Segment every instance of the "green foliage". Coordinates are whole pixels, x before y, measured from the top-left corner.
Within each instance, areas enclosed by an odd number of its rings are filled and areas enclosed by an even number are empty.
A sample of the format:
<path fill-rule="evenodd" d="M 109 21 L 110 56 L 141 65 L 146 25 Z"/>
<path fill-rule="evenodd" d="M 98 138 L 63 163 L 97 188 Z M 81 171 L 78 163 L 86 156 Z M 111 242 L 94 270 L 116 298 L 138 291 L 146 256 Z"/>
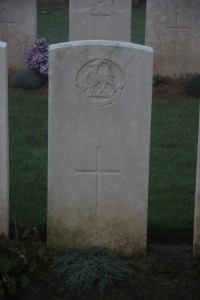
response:
<path fill-rule="evenodd" d="M 28 287 L 30 279 L 29 278 L 31 273 L 35 271 L 38 263 L 42 262 L 46 262 L 48 259 L 48 255 L 46 246 L 42 244 L 37 241 L 38 231 L 37 233 L 37 228 L 33 227 L 31 229 L 24 227 L 22 231 L 19 227 L 16 221 L 15 223 L 15 241 L 10 241 L 8 242 L 4 236 L 0 236 L 0 299 L 7 299 L 7 295 L 8 296 L 16 295 L 18 289 Z"/>
<path fill-rule="evenodd" d="M 166 85 L 169 79 L 168 77 L 160 75 L 161 74 L 156 74 L 155 76 L 154 74 L 153 81 L 153 86 L 161 86 Z"/>
<path fill-rule="evenodd" d="M 91 248 L 77 249 L 71 249 L 63 248 L 57 249 L 52 251 L 53 257 L 53 264 L 58 274 L 64 278 L 68 286 L 75 292 L 80 296 L 80 295 L 93 289 L 97 289 L 101 293 L 115 280 L 117 280 L 128 277 L 131 277 L 135 274 L 132 263 L 123 261 L 118 257 L 111 252 L 105 249 L 97 247 L 89 247 Z"/>
<path fill-rule="evenodd" d="M 200 74 L 193 74 L 190 78 L 186 80 L 186 84 L 185 88 L 187 93 L 192 96 L 195 97 L 200 97 Z"/>
<path fill-rule="evenodd" d="M 29 279 L 27 275 L 28 271 L 28 252 L 26 248 L 22 244 L 12 243 L 8 243 L 4 237 L 1 237 L 0 240 L 0 299 L 4 299 L 7 295 L 15 295 L 16 293 L 17 287 L 21 287 L 26 288 L 29 284 Z"/>
<path fill-rule="evenodd" d="M 43 83 L 44 82 L 44 78 L 39 74 L 33 71 L 27 70 L 25 70 L 21 71 L 16 71 L 12 77 L 12 82 L 15 86 L 27 89 L 32 89 L 40 87 Z"/>

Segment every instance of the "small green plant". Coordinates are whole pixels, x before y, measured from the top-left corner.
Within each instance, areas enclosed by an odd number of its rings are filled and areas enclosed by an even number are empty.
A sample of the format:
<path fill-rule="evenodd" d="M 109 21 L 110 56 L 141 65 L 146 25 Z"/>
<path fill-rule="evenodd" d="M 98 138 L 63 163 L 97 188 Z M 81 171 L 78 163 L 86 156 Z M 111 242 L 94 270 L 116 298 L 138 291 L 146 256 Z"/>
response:
<path fill-rule="evenodd" d="M 12 77 L 12 81 L 13 85 L 19 87 L 27 89 L 32 89 L 40 87 L 43 84 L 44 80 L 44 79 L 40 74 L 33 71 L 28 70 L 25 70 L 21 71 L 16 71 Z"/>
<path fill-rule="evenodd" d="M 26 288 L 29 284 L 30 278 L 31 273 L 35 271 L 38 263 L 47 262 L 49 258 L 47 250 L 46 245 L 38 242 L 38 231 L 36 227 L 27 227 L 22 224 L 18 223 L 14 216 L 15 234 L 14 240 L 8 241 L 4 235 L 0 236 L 0 299 L 7 299 L 8 295 L 12 296 L 17 294 L 18 289 L 22 288 Z"/>
<path fill-rule="evenodd" d="M 168 81 L 168 77 L 160 75 L 161 74 L 156 74 L 155 76 L 154 74 L 153 81 L 153 86 L 161 86 L 166 85 Z"/>
<path fill-rule="evenodd" d="M 193 74 L 190 78 L 186 80 L 186 84 L 185 88 L 187 93 L 192 96 L 195 97 L 200 97 L 200 74 Z"/>
<path fill-rule="evenodd" d="M 29 284 L 29 279 L 27 275 L 28 269 L 29 268 L 28 261 L 28 256 L 27 249 L 20 244 L 13 243 L 13 244 L 7 242 L 5 238 L 1 236 L 0 241 L 0 299 L 4 299 L 7 295 L 15 295 L 18 287 L 26 288 Z"/>
<path fill-rule="evenodd" d="M 97 289 L 101 293 L 111 284 L 116 280 L 122 279 L 127 277 L 131 277 L 135 274 L 132 263 L 123 260 L 111 252 L 103 248 L 95 247 L 89 247 L 91 248 L 77 249 L 70 249 L 62 248 L 56 249 L 52 251 L 53 259 L 53 264 L 58 274 L 64 278 L 67 284 L 78 296 L 93 289 Z"/>

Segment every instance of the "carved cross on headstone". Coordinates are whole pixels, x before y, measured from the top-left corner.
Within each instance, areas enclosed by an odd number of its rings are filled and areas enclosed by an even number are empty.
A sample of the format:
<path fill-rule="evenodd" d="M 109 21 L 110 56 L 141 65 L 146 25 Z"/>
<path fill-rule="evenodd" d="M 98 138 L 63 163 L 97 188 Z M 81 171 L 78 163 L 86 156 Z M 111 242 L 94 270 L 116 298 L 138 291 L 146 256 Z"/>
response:
<path fill-rule="evenodd" d="M 12 25 L 16 23 L 13 21 L 7 20 L 6 15 L 6 8 L 2 7 L 0 13 L 1 14 L 0 21 L 0 25 L 2 28 L 2 39 L 0 34 L 0 39 L 4 41 L 5 41 L 6 38 L 7 28 L 8 25 Z"/>
<path fill-rule="evenodd" d="M 181 34 L 190 30 L 190 27 L 186 26 L 181 26 L 180 23 L 180 13 L 176 13 L 176 17 L 175 26 L 166 26 L 166 29 L 169 30 L 175 31 L 175 41 L 174 45 L 175 49 L 174 49 L 176 53 L 183 48 L 180 47 L 181 38 Z"/>
<path fill-rule="evenodd" d="M 102 156 L 101 152 L 102 148 L 101 146 L 97 146 L 96 164 L 96 168 L 92 170 L 76 170 L 76 174 L 79 175 L 79 174 L 88 175 L 94 175 L 96 178 L 96 188 L 95 207 L 95 216 L 99 215 L 98 214 L 98 205 L 101 199 L 101 176 L 105 175 L 112 176 L 120 175 L 120 170 L 105 170 L 101 169 Z"/>

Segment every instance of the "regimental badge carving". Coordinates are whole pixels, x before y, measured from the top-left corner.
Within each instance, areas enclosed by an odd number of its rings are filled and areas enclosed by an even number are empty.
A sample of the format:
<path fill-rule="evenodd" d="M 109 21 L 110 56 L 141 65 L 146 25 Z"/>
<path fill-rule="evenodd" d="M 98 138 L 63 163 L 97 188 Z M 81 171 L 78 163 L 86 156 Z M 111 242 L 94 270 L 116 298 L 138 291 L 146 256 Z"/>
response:
<path fill-rule="evenodd" d="M 94 3 L 91 3 L 91 6 L 89 10 L 90 11 L 90 15 L 99 16 L 110 16 L 111 14 L 111 9 L 114 0 L 91 0 L 89 1 Z"/>
<path fill-rule="evenodd" d="M 124 75 L 122 71 L 118 65 L 111 61 L 106 59 L 97 59 L 88 62 L 82 67 L 78 73 L 76 83 L 77 88 L 83 97 L 84 101 L 88 103 L 96 106 L 101 107 L 112 104 L 119 100 L 124 90 L 125 86 Z"/>

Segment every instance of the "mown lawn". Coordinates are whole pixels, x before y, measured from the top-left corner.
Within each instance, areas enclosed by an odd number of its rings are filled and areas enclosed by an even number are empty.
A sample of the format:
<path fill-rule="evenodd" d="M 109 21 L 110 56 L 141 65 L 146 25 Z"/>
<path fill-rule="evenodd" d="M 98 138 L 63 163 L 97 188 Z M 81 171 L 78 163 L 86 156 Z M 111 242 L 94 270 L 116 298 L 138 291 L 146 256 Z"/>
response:
<path fill-rule="evenodd" d="M 158 229 L 167 230 L 193 229 L 193 219 L 195 184 L 197 145 L 199 100 L 179 100 L 171 99 L 169 100 L 153 99 L 152 119 L 150 169 L 149 202 L 149 225 L 150 229 Z"/>

